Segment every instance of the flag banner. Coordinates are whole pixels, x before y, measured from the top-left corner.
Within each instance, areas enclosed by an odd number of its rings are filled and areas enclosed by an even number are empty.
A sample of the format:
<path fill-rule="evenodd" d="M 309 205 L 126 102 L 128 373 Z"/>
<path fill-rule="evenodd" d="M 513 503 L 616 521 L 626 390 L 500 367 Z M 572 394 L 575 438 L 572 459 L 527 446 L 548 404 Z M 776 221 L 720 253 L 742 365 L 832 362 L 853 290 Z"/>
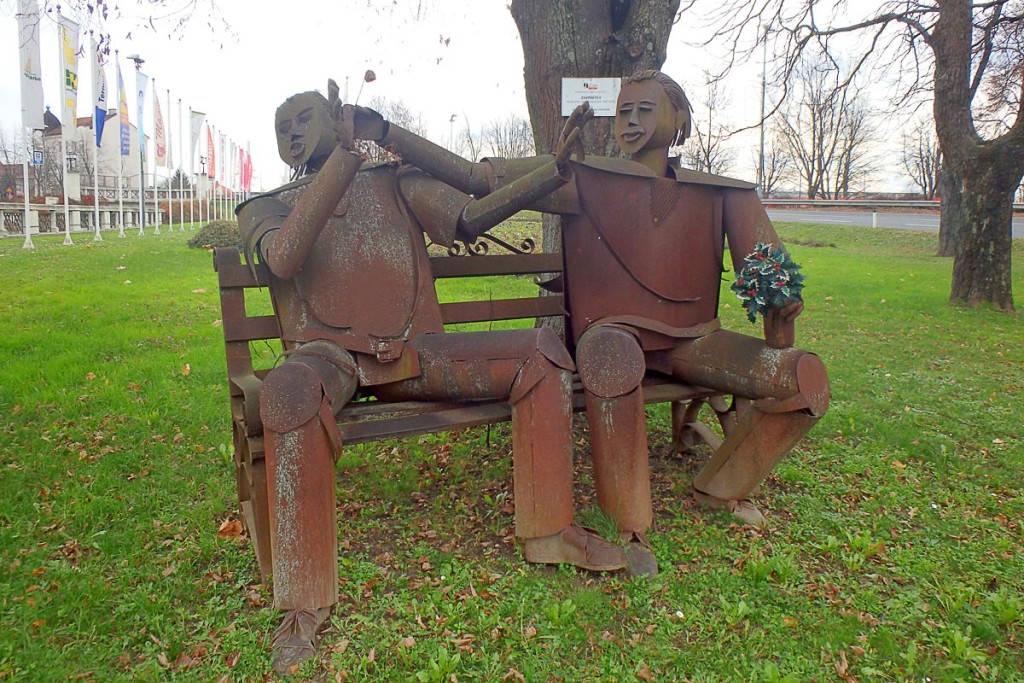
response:
<path fill-rule="evenodd" d="M 120 126 L 120 150 L 121 156 L 130 156 L 130 133 L 129 112 L 125 87 L 119 61 L 117 67 L 118 99 L 118 107 Z"/>
<path fill-rule="evenodd" d="M 74 129 L 77 124 L 78 68 L 79 34 L 79 27 L 77 23 L 65 17 L 60 17 L 59 39 L 62 58 L 61 71 L 62 112 L 61 121 L 63 127 Z"/>
<path fill-rule="evenodd" d="M 146 157 L 146 146 L 144 128 L 144 107 L 146 92 L 148 84 L 148 76 L 136 69 L 137 80 L 137 93 L 136 91 L 138 140 L 140 153 L 140 158 L 144 160 Z"/>
<path fill-rule="evenodd" d="M 93 110 L 93 126 L 95 133 L 95 146 L 100 147 L 107 113 L 107 88 L 106 69 L 102 54 L 99 51 L 95 40 L 92 40 L 93 63 L 92 68 L 92 84 L 94 105 Z"/>
<path fill-rule="evenodd" d="M 165 130 L 166 132 L 166 167 L 170 169 L 174 168 L 173 153 L 172 154 L 173 147 L 171 140 L 171 126 L 172 120 L 171 99 L 169 89 L 167 90 L 167 100 L 168 116 Z"/>
<path fill-rule="evenodd" d="M 21 98 L 22 127 L 42 130 L 45 126 L 43 119 L 44 113 L 44 99 L 41 68 L 39 33 L 40 16 L 37 0 L 19 0 L 17 18 L 18 25 Z"/>
<path fill-rule="evenodd" d="M 251 155 L 249 151 L 245 149 L 245 157 L 243 179 L 243 189 L 246 193 L 251 191 L 251 185 L 253 170 Z"/>
<path fill-rule="evenodd" d="M 159 99 L 154 92 L 153 102 L 154 112 L 154 134 L 155 156 L 155 163 L 157 167 L 167 167 L 168 163 L 168 150 L 165 127 L 159 102 Z"/>
<path fill-rule="evenodd" d="M 191 159 L 194 160 L 205 117 L 205 113 L 190 110 L 190 123 L 191 145 Z M 190 168 L 194 168 L 192 165 Z"/>
<path fill-rule="evenodd" d="M 219 157 L 221 161 L 219 178 L 223 184 L 227 182 L 226 173 L 229 160 L 226 154 L 226 137 L 223 133 L 219 133 Z"/>
<path fill-rule="evenodd" d="M 215 170 L 216 170 L 215 160 L 216 158 L 213 134 L 210 126 L 207 126 L 207 158 L 208 156 L 207 174 L 210 179 L 214 179 L 216 176 Z"/>

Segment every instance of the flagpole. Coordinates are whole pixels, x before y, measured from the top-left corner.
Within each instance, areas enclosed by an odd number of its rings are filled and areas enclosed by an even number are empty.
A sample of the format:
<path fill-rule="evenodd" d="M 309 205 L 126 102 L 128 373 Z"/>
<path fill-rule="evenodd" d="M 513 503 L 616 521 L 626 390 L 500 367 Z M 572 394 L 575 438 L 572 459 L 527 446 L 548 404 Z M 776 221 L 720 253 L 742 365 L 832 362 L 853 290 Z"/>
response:
<path fill-rule="evenodd" d="M 101 87 L 98 70 L 100 58 L 96 41 L 92 38 L 93 65 L 91 65 L 92 81 L 93 110 L 92 121 L 94 149 L 94 190 L 93 194 L 94 204 L 93 218 L 94 222 L 94 241 L 103 241 L 100 232 L 99 195 L 99 144 L 95 134 L 100 125 L 98 108 L 94 105 L 101 99 L 99 94 Z"/>
<path fill-rule="evenodd" d="M 172 155 L 171 151 L 172 147 L 170 126 L 171 108 L 171 101 L 169 87 L 166 91 L 166 98 L 167 120 L 164 125 L 167 138 L 166 144 L 167 150 L 167 159 L 165 167 L 167 178 L 167 188 L 168 194 L 167 198 L 168 204 L 168 232 L 173 232 L 172 203 L 172 175 L 171 168 L 173 163 L 171 159 Z"/>
<path fill-rule="evenodd" d="M 194 230 L 194 219 L 195 221 L 194 210 L 195 186 L 194 157 L 195 153 L 194 144 L 190 144 L 189 171 L 190 187 L 189 186 L 190 210 L 190 230 Z M 193 113 L 191 107 L 189 107 L 190 117 L 189 116 L 190 128 L 190 143 L 193 136 L 191 129 L 192 125 L 192 117 Z"/>
<path fill-rule="evenodd" d="M 156 86 L 156 77 L 150 77 L 150 83 L 153 91 L 154 109 L 154 122 L 153 126 L 154 146 L 154 169 L 152 178 L 154 194 L 154 235 L 160 235 L 159 194 L 157 179 L 157 170 L 159 161 L 156 147 L 158 143 L 157 136 L 158 135 L 156 117 L 156 111 L 158 104 L 158 98 Z"/>
<path fill-rule="evenodd" d="M 102 237 L 100 231 L 99 192 L 99 175 L 98 171 L 99 159 L 99 145 L 94 144 L 94 226 L 95 232 L 94 237 L 94 241 L 102 241 Z"/>
<path fill-rule="evenodd" d="M 25 240 L 23 244 L 23 249 L 34 249 L 34 245 L 31 237 L 30 218 L 30 199 L 29 176 L 28 168 L 31 151 L 32 136 L 30 128 L 22 127 L 22 134 L 26 136 L 23 147 L 23 188 L 24 210 L 23 225 L 25 236 Z"/>
<path fill-rule="evenodd" d="M 118 238 L 125 238 L 124 224 L 123 161 L 124 159 L 122 143 L 120 140 L 120 133 L 123 122 L 121 119 L 122 115 L 122 102 L 123 82 L 122 75 L 120 71 L 119 54 L 119 50 L 115 50 L 115 57 L 118 85 L 118 103 L 119 125 L 118 174 L 118 196 L 119 216 L 118 223 L 119 231 Z"/>
<path fill-rule="evenodd" d="M 182 132 L 182 106 L 181 98 L 178 98 L 179 126 L 179 153 L 178 157 L 179 171 L 179 191 L 178 195 L 179 209 L 179 230 L 185 232 L 184 219 L 184 166 L 183 143 L 184 138 Z"/>
<path fill-rule="evenodd" d="M 146 222 L 145 215 L 145 165 L 144 161 L 145 147 L 143 121 L 145 92 L 141 72 L 141 64 L 145 62 L 138 54 L 127 57 L 135 63 L 136 72 L 137 114 L 137 132 L 139 155 L 139 236 L 143 236 Z"/>
<path fill-rule="evenodd" d="M 65 132 L 67 121 L 61 121 L 60 133 L 62 189 L 64 200 L 65 234 L 63 245 L 68 246 L 73 245 L 70 233 L 70 214 L 68 192 L 67 149 Z M 58 17 L 58 48 L 60 56 L 61 93 L 62 99 L 66 102 L 67 98 L 65 78 L 66 78 L 67 66 L 65 59 L 65 27 L 62 22 L 63 17 Z M 67 106 L 62 106 L 62 118 L 66 118 Z"/>
<path fill-rule="evenodd" d="M 219 167 L 214 166 L 214 171 L 212 181 L 210 184 L 210 196 L 213 201 L 213 209 L 210 213 L 210 217 L 217 221 L 217 171 Z M 217 130 L 215 127 L 210 134 L 211 139 L 209 143 L 213 145 L 215 151 L 217 147 Z"/>

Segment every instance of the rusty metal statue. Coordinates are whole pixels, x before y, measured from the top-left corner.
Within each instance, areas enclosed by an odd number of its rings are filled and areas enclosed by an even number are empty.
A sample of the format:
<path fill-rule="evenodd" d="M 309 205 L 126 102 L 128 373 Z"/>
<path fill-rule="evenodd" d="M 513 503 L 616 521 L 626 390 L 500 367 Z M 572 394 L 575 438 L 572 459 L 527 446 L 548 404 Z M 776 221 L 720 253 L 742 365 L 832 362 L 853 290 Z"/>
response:
<path fill-rule="evenodd" d="M 564 286 L 569 312 L 569 335 L 584 390 L 591 434 L 598 505 L 618 523 L 633 574 L 653 575 L 658 567 L 644 533 L 652 523 L 647 440 L 641 382 L 646 370 L 736 396 L 732 407 L 721 406 L 725 439 L 692 482 L 692 497 L 706 506 L 727 508 L 743 522 L 762 526 L 766 520 L 749 499 L 756 487 L 824 414 L 831 398 L 826 370 L 816 355 L 793 348 L 793 321 L 804 308 L 800 300 L 769 310 L 765 316 L 766 341 L 720 328 L 717 311 L 726 240 L 737 273 L 757 244 L 782 246 L 752 184 L 684 169 L 667 156 L 669 148 L 684 141 L 690 130 L 690 105 L 679 85 L 660 71 L 639 72 L 623 82 L 613 129 L 618 144 L 630 158 L 591 157 L 571 163 L 574 177 L 563 187 L 529 207 L 563 215 Z M 549 157 L 468 162 L 395 126 L 373 127 L 373 114 L 358 108 L 356 126 L 381 144 L 397 149 L 404 160 L 470 194 L 483 196 L 519 185 Z M 589 116 L 584 104 L 569 118 L 569 126 Z"/>
<path fill-rule="evenodd" d="M 330 82 L 328 99 L 313 91 L 295 95 L 279 107 L 275 123 L 280 156 L 301 178 L 239 206 L 238 217 L 249 261 L 257 257 L 269 266 L 271 294 L 285 343 L 284 360 L 268 374 L 259 390 L 269 488 L 274 603 L 287 614 L 274 637 L 275 669 L 285 672 L 313 654 L 316 634 L 338 597 L 338 578 L 334 464 L 342 445 L 334 415 L 356 396 L 371 395 L 381 400 L 435 400 L 505 398 L 511 403 L 516 533 L 528 562 L 565 563 L 592 570 L 614 570 L 626 566 L 623 549 L 572 523 L 571 357 L 553 333 L 541 329 L 445 334 L 422 235 L 447 246 L 458 236 L 470 239 L 573 178 L 568 156 L 580 134 L 568 128 L 559 153 L 515 183 L 477 200 L 418 170 L 390 164 L 366 164 L 352 150 L 353 109 L 338 102 L 336 84 Z"/>

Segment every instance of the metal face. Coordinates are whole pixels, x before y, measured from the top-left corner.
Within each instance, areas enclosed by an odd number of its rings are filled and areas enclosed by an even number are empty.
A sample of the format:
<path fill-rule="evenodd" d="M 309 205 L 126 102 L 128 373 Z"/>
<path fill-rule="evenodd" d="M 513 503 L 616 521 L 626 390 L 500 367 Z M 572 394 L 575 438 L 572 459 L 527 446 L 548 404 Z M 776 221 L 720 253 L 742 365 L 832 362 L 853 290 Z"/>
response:
<path fill-rule="evenodd" d="M 656 79 L 648 79 L 643 81 L 624 84 L 620 92 L 614 124 L 614 134 L 621 151 L 631 155 L 647 150 L 666 148 L 670 145 L 676 133 L 676 110 L 670 102 L 661 84 Z"/>
<path fill-rule="evenodd" d="M 311 160 L 327 158 L 336 143 L 330 117 L 326 105 L 326 100 L 318 93 L 310 92 L 296 95 L 290 98 L 278 108 L 275 118 L 275 128 L 280 158 L 288 165 L 294 167 L 306 164 Z"/>

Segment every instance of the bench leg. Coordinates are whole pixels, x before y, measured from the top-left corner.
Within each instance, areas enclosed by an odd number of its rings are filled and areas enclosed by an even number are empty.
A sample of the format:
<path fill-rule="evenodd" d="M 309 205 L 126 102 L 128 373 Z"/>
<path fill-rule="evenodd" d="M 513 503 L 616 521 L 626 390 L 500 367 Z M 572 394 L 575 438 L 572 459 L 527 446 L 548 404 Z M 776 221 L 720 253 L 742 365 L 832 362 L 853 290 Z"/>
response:
<path fill-rule="evenodd" d="M 272 573 L 272 564 L 268 496 L 265 462 L 262 451 L 262 438 L 248 438 L 237 423 L 234 427 L 234 440 L 236 459 L 236 477 L 239 503 L 244 524 L 253 544 L 259 567 L 261 582 L 269 587 Z"/>

